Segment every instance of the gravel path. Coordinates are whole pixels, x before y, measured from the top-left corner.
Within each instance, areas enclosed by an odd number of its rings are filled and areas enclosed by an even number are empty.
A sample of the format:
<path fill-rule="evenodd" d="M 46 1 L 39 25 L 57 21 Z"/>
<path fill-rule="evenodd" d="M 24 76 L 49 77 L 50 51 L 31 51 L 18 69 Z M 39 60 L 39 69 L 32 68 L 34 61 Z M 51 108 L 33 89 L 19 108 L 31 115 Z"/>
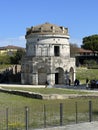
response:
<path fill-rule="evenodd" d="M 88 122 L 86 123 L 81 123 L 72 125 L 68 125 L 61 127 L 48 128 L 40 129 L 34 129 L 37 130 L 98 130 L 98 122 L 90 122 L 92 123 Z"/>

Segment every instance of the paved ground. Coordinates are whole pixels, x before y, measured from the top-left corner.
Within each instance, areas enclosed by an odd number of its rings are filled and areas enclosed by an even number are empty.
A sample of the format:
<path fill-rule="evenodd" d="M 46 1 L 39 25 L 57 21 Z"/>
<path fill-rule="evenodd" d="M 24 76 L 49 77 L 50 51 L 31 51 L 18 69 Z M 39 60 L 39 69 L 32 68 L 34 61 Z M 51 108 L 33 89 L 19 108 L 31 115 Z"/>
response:
<path fill-rule="evenodd" d="M 72 86 L 66 85 L 56 85 L 53 87 L 60 88 L 61 88 L 65 89 L 63 88 L 68 89 L 74 90 L 72 89 L 77 90 L 83 91 L 94 92 L 98 92 L 98 88 L 91 89 L 89 88 L 87 89 L 85 84 L 77 86 L 70 85 Z"/>
<path fill-rule="evenodd" d="M 98 122 L 90 122 L 92 123 L 88 122 L 86 123 L 81 123 L 72 125 L 68 125 L 60 127 L 48 128 L 38 129 L 34 129 L 37 130 L 98 130 Z"/>
<path fill-rule="evenodd" d="M 15 84 L 0 84 L 0 87 L 6 86 L 7 88 L 7 86 L 10 87 L 24 87 L 37 88 L 45 88 L 45 85 L 29 85 Z M 76 86 L 70 85 L 72 86 L 66 85 L 56 85 L 52 87 L 56 88 L 63 88 L 72 89 L 76 89 L 83 90 L 81 89 L 86 90 L 86 85 L 85 84 L 83 85 Z M 48 85 L 48 88 L 51 88 L 52 86 Z M 89 89 L 88 88 L 88 90 L 89 90 Z"/>

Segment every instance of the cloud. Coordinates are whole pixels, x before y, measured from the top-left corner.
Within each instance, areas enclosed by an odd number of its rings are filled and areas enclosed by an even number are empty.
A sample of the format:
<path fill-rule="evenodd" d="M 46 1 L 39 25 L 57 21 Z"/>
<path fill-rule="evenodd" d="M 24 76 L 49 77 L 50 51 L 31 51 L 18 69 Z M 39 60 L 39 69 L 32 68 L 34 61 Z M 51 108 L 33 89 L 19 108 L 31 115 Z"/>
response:
<path fill-rule="evenodd" d="M 0 44 L 1 48 L 2 46 L 13 45 L 23 47 L 27 46 L 26 45 L 26 43 L 25 36 L 18 36 L 20 37 L 12 38 L 8 38 L 0 39 Z"/>

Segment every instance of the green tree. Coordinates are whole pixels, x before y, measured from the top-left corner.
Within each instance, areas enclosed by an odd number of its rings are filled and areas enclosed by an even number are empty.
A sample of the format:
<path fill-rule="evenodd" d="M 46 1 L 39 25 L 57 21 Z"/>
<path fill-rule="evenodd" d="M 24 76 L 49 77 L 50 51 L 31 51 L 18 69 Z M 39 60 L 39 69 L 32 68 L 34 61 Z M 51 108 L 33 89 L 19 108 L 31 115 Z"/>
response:
<path fill-rule="evenodd" d="M 11 61 L 11 64 L 20 64 L 21 63 L 21 59 L 22 57 L 25 53 L 25 51 L 21 49 L 17 51 L 14 55 L 15 56 L 10 57 Z"/>
<path fill-rule="evenodd" d="M 96 51 L 98 51 L 98 35 L 97 34 L 95 35 L 88 36 L 83 38 L 83 41 L 81 47 L 82 48 L 90 50 L 92 50 L 95 55 Z"/>
<path fill-rule="evenodd" d="M 6 55 L 0 55 L 0 64 L 10 64 L 10 56 Z"/>

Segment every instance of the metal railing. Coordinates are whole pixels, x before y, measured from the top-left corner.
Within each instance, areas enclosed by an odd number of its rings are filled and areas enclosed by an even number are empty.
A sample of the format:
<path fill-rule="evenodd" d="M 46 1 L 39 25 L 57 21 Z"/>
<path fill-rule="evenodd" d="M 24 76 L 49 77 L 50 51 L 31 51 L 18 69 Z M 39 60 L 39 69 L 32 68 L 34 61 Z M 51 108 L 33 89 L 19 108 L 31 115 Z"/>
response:
<path fill-rule="evenodd" d="M 74 124 L 82 122 L 85 122 L 98 121 L 98 104 L 97 102 L 95 103 L 91 101 L 85 102 L 86 101 L 82 101 L 80 102 L 76 102 L 72 104 L 70 104 L 70 102 L 65 103 L 61 103 L 54 106 L 53 104 L 45 104 L 41 106 L 35 112 L 35 108 L 34 107 L 30 107 L 26 106 L 25 108 L 17 108 L 14 112 L 14 107 L 11 106 L 10 108 L 0 108 L 0 130 L 30 130 L 38 128 L 44 128 L 58 126 L 63 126 L 69 124 Z M 93 105 L 94 104 L 96 105 Z M 81 106 L 83 107 L 80 107 Z"/>

